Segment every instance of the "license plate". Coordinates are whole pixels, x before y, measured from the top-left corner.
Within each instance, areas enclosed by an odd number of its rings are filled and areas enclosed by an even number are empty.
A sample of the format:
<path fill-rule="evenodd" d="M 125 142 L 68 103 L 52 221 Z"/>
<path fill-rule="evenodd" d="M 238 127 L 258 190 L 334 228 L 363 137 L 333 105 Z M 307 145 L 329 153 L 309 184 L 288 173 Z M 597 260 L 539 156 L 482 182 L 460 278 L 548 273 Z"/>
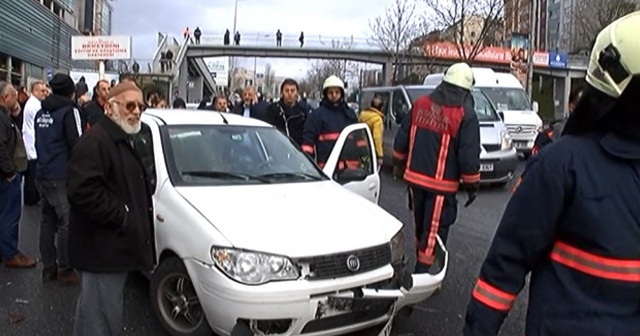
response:
<path fill-rule="evenodd" d="M 493 164 L 481 164 L 480 167 L 480 172 L 491 172 L 495 169 L 494 168 Z"/>
<path fill-rule="evenodd" d="M 396 299 L 365 298 L 333 297 L 328 297 L 327 304 L 332 310 L 341 311 L 362 312 L 366 312 L 374 310 L 389 309 Z"/>
<path fill-rule="evenodd" d="M 515 142 L 514 144 L 515 148 L 519 149 L 522 148 L 527 148 L 527 144 L 529 143 L 526 142 Z"/>

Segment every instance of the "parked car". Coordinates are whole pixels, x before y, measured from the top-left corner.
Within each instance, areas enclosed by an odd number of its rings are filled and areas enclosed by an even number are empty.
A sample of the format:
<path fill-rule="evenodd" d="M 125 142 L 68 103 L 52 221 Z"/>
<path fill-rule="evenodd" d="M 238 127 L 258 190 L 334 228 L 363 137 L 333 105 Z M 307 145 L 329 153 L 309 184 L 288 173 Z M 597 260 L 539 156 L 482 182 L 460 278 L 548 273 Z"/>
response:
<path fill-rule="evenodd" d="M 447 253 L 440 241 L 437 252 L 437 270 L 430 274 L 407 275 L 403 265 L 405 244 L 402 223 L 377 205 L 380 184 L 371 134 L 363 123 L 349 126 L 341 133 L 323 171 L 288 138 L 276 129 L 260 121 L 229 114 L 163 110 L 149 110 L 141 117 L 148 128 L 141 136 L 147 153 L 154 153 L 144 160 L 157 179 L 154 200 L 156 247 L 158 266 L 149 276 L 151 305 L 163 327 L 170 335 L 206 335 L 212 332 L 228 336 L 235 326 L 249 328 L 255 335 L 339 335 L 378 325 L 385 325 L 385 332 L 390 331 L 391 319 L 398 310 L 429 298 L 441 285 L 447 270 Z M 341 170 L 337 168 L 354 143 L 368 141 L 368 148 L 357 166 Z"/>
<path fill-rule="evenodd" d="M 479 89 L 473 89 L 472 93 L 475 103 L 475 108 L 480 124 L 481 144 L 480 165 L 481 183 L 488 184 L 506 185 L 512 180 L 518 164 L 517 152 L 512 145 L 511 137 L 507 129 L 497 113 L 484 94 Z M 363 88 L 361 103 L 367 105 L 376 94 L 384 100 L 385 125 L 384 140 L 385 164 L 391 164 L 393 143 L 402 118 L 408 115 L 415 101 L 421 96 L 429 94 L 436 88 L 435 84 L 425 86 L 402 86 Z M 361 109 L 367 107 L 361 105 Z"/>

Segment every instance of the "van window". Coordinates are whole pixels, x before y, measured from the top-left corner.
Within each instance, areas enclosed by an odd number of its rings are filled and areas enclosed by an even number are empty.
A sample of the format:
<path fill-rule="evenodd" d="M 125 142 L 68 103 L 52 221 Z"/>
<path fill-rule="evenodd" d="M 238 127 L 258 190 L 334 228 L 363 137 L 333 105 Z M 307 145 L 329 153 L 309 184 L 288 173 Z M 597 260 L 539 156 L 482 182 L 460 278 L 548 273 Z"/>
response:
<path fill-rule="evenodd" d="M 392 110 L 395 115 L 398 115 L 398 113 L 404 113 L 405 115 L 409 113 L 410 109 L 410 102 L 407 102 L 407 101 L 403 92 L 403 90 L 399 89 L 397 89 L 393 91 L 392 103 Z"/>
<path fill-rule="evenodd" d="M 383 111 L 384 115 L 388 115 L 389 111 L 389 107 L 390 93 L 389 91 L 366 91 L 361 94 L 360 100 L 360 111 L 361 111 L 369 107 L 374 96 L 378 96 L 382 99 L 383 103 Z"/>
<path fill-rule="evenodd" d="M 520 88 L 501 88 L 483 87 L 479 89 L 488 97 L 495 107 L 499 110 L 524 111 L 532 111 L 531 105 L 525 91 Z"/>
<path fill-rule="evenodd" d="M 478 117 L 479 121 L 495 121 L 499 120 L 499 118 L 493 107 L 490 103 L 486 96 L 480 91 L 476 89 L 472 90 L 472 94 L 475 104 L 475 111 Z M 432 93 L 434 89 L 428 88 L 411 88 L 406 90 L 410 98 L 413 103 L 421 96 L 428 95 Z"/>

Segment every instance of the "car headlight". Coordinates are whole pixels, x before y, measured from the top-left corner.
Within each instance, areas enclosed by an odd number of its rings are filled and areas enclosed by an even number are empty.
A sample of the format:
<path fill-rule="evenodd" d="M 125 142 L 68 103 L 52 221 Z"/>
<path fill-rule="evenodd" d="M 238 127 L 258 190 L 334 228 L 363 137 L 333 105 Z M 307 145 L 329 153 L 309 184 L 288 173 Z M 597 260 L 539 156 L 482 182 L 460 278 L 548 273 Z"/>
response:
<path fill-rule="evenodd" d="M 232 279 L 247 285 L 260 285 L 271 281 L 286 280 L 294 280 L 299 278 L 300 274 L 298 269 L 289 258 L 270 254 L 227 248 L 212 247 L 211 254 L 215 265 L 223 272 Z"/>
<path fill-rule="evenodd" d="M 512 145 L 512 139 L 508 131 L 501 131 L 501 150 L 510 149 L 511 149 Z"/>
<path fill-rule="evenodd" d="M 405 239 L 403 230 L 402 229 L 390 240 L 390 245 L 392 256 L 392 263 L 398 263 L 403 262 L 404 258 L 405 250 Z"/>

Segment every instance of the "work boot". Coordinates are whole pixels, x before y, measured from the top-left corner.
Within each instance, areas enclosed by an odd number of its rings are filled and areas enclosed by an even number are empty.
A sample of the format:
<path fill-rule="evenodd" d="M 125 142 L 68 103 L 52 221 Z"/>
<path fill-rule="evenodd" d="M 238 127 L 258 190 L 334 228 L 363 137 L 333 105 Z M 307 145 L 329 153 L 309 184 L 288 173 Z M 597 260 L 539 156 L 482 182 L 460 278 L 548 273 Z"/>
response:
<path fill-rule="evenodd" d="M 10 268 L 32 268 L 36 266 L 37 262 L 35 259 L 27 257 L 21 253 L 20 252 L 13 257 L 4 261 L 4 263 L 5 267 Z"/>
<path fill-rule="evenodd" d="M 54 281 L 58 279 L 58 275 L 57 268 L 53 267 L 54 268 L 48 268 L 44 269 L 42 273 L 42 277 L 43 283 L 48 283 Z"/>
<path fill-rule="evenodd" d="M 78 274 L 74 271 L 72 270 L 68 270 L 70 271 L 63 271 L 59 272 L 58 277 L 58 281 L 61 286 L 75 286 L 79 285 L 79 281 L 80 281 Z"/>

